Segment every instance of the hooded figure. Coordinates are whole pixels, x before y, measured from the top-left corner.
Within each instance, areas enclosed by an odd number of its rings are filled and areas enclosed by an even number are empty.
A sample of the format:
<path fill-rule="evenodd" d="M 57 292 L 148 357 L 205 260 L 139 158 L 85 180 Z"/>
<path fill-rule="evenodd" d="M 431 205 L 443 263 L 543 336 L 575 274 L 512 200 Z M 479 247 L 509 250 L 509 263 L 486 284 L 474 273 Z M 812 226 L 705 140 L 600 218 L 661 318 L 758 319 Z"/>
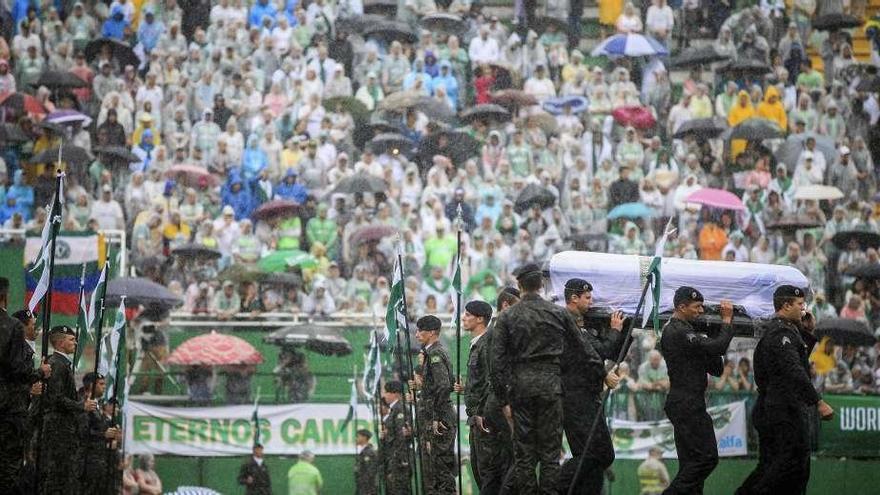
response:
<path fill-rule="evenodd" d="M 432 92 L 434 92 L 440 87 L 444 88 L 447 96 L 452 103 L 454 108 L 458 108 L 458 104 L 459 88 L 457 79 L 452 74 L 452 67 L 449 61 L 444 60 L 439 63 L 439 71 L 437 75 L 432 78 L 431 85 Z"/>
<path fill-rule="evenodd" d="M 34 192 L 32 187 L 24 184 L 23 170 L 19 169 L 14 172 L 13 183 L 7 191 L 2 213 L 0 213 L 0 221 L 4 222 L 15 213 L 20 213 L 25 221 L 31 219 L 31 213 L 34 203 Z"/>
<path fill-rule="evenodd" d="M 244 153 L 242 165 L 243 174 L 243 178 L 248 181 L 257 177 L 262 170 L 268 166 L 268 155 L 258 145 L 258 137 L 253 133 L 248 139 L 247 147 Z"/>
<path fill-rule="evenodd" d="M 244 219 L 249 217 L 253 209 L 253 204 L 248 184 L 242 180 L 238 168 L 229 172 L 229 177 L 222 191 L 222 202 L 224 206 L 228 205 L 232 207 L 234 211 L 236 220 Z"/>
<path fill-rule="evenodd" d="M 755 116 L 755 112 L 748 92 L 744 90 L 739 90 L 736 101 L 730 109 L 727 117 L 728 123 L 731 127 L 735 126 L 746 120 Z M 731 158 L 734 159 L 745 149 L 747 142 L 744 140 L 731 140 Z"/>
<path fill-rule="evenodd" d="M 294 169 L 290 168 L 280 183 L 275 188 L 275 197 L 279 198 L 292 200 L 300 204 L 304 204 L 306 200 L 308 192 L 307 188 L 302 184 L 296 182 L 297 178 L 297 173 Z"/>
<path fill-rule="evenodd" d="M 111 11 L 111 15 L 105 22 L 102 28 L 102 36 L 122 41 L 125 36 L 125 30 L 131 25 L 125 18 L 124 8 L 120 5 L 115 5 Z"/>
<path fill-rule="evenodd" d="M 641 233 L 639 227 L 633 222 L 629 221 L 624 225 L 623 235 L 618 238 L 617 245 L 617 251 L 619 254 L 636 255 L 642 255 L 646 254 L 647 250 L 645 243 L 641 238 Z"/>
<path fill-rule="evenodd" d="M 756 112 L 757 116 L 771 120 L 777 123 L 783 130 L 787 129 L 787 116 L 777 88 L 771 85 L 766 90 L 763 101 L 759 104 Z"/>

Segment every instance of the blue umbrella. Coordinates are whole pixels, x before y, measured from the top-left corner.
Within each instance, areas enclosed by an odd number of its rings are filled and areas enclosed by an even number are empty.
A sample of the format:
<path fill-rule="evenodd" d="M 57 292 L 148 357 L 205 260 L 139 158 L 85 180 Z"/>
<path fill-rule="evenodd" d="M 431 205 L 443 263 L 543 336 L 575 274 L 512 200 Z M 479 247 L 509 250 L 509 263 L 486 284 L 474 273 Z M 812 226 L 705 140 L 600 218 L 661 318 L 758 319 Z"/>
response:
<path fill-rule="evenodd" d="M 618 57 L 625 56 L 630 57 L 668 55 L 668 49 L 655 39 L 639 34 L 616 34 L 602 41 L 591 53 L 594 56 L 601 56 Z"/>
<path fill-rule="evenodd" d="M 588 99 L 582 96 L 561 96 L 563 97 L 551 98 L 542 103 L 544 110 L 553 115 L 562 115 L 566 106 L 570 105 L 572 109 L 572 113 L 575 114 L 585 111 L 588 107 Z"/>
<path fill-rule="evenodd" d="M 632 202 L 619 205 L 613 209 L 611 211 L 608 215 L 608 219 L 613 220 L 620 218 L 649 218 L 654 216 L 654 211 L 645 204 L 637 202 Z"/>

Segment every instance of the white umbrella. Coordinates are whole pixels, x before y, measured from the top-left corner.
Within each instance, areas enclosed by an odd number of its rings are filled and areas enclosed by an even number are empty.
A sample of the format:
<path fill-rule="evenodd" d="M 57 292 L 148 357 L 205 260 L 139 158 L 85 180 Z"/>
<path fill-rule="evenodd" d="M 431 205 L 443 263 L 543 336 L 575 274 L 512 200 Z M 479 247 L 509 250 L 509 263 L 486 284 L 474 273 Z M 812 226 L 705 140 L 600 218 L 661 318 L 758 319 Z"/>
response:
<path fill-rule="evenodd" d="M 797 200 L 834 200 L 844 198 L 844 193 L 839 189 L 837 187 L 824 185 L 809 185 L 797 188 L 794 197 Z"/>
<path fill-rule="evenodd" d="M 653 38 L 638 34 L 616 34 L 602 41 L 591 53 L 594 56 L 601 56 L 618 57 L 623 56 L 634 57 L 645 56 L 668 55 L 668 49 L 659 42 Z"/>

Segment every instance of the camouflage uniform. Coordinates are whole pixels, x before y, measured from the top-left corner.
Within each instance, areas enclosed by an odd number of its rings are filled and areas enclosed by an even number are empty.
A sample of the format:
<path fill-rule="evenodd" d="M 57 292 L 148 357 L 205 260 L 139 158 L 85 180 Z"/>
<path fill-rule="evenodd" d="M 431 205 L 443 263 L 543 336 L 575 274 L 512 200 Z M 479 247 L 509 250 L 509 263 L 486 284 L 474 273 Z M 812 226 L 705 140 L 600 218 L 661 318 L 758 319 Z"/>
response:
<path fill-rule="evenodd" d="M 410 451 L 408 443 L 409 439 L 404 433 L 404 428 L 408 428 L 402 401 L 398 400 L 390 406 L 390 410 L 382 421 L 384 433 L 381 443 L 381 449 L 383 453 L 383 468 L 386 487 L 386 495 L 398 495 L 411 493 Z"/>
<path fill-rule="evenodd" d="M 492 366 L 491 353 L 494 332 L 495 320 L 493 320 L 482 338 L 486 362 L 486 387 L 484 400 L 482 406 L 482 414 L 484 418 L 484 426 L 491 432 L 480 434 L 477 442 L 479 451 L 477 460 L 480 479 L 480 494 L 493 495 L 502 492 L 502 487 L 508 487 L 508 491 L 513 491 L 510 487 L 512 482 L 510 474 L 512 466 L 513 454 L 513 443 L 511 429 L 503 414 L 500 401 L 493 391 L 491 379 Z"/>
<path fill-rule="evenodd" d="M 377 490 L 376 478 L 377 470 L 377 454 L 371 443 L 367 443 L 356 457 L 354 470 L 356 486 L 356 495 L 377 495 Z"/>
<path fill-rule="evenodd" d="M 41 495 L 72 494 L 79 493 L 78 484 L 80 464 L 71 458 L 71 453 L 78 453 L 79 441 L 79 417 L 84 405 L 78 399 L 70 360 L 63 354 L 55 352 L 48 360 L 52 372 L 41 400 L 43 405 L 42 432 L 40 455 L 40 491 Z"/>
<path fill-rule="evenodd" d="M 456 494 L 456 459 L 454 451 L 458 421 L 450 397 L 453 387 L 454 380 L 451 363 L 448 353 L 439 340 L 424 349 L 424 379 L 422 394 L 425 405 L 426 423 L 432 426 L 428 437 L 429 441 L 426 463 L 430 465 L 432 479 L 430 485 L 426 484 L 428 493 L 437 494 Z M 438 423 L 440 432 L 434 432 L 433 423 Z"/>

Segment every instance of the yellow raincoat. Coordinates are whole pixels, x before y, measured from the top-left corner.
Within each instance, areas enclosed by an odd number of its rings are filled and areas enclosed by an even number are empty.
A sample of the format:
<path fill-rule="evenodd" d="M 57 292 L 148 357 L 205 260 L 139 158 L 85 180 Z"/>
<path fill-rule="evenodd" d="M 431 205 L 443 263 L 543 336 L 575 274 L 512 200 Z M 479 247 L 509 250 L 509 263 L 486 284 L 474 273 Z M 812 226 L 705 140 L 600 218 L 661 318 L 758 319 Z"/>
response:
<path fill-rule="evenodd" d="M 758 105 L 757 112 L 757 116 L 771 120 L 777 123 L 783 130 L 787 129 L 787 116 L 777 88 L 774 86 L 769 86 L 765 92 L 763 101 Z"/>
<path fill-rule="evenodd" d="M 748 93 L 744 90 L 739 90 L 736 101 L 729 110 L 727 119 L 730 126 L 733 127 L 750 118 L 755 117 L 755 111 L 753 107 Z M 737 139 L 731 141 L 730 149 L 731 153 L 731 160 L 735 160 L 738 155 L 744 151 L 747 143 L 746 141 Z"/>

